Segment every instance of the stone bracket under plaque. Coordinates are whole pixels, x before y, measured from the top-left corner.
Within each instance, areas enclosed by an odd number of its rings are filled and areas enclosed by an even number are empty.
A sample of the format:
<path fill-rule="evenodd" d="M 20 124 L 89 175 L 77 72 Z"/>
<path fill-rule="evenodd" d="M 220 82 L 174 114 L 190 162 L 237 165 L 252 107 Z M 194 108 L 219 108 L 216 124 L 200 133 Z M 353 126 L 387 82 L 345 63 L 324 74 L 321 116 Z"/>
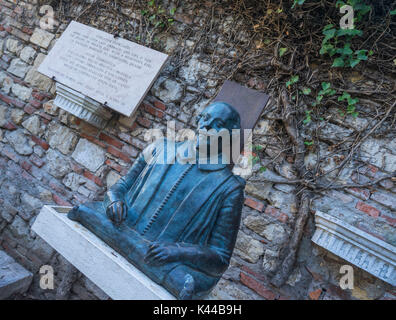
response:
<path fill-rule="evenodd" d="M 56 97 L 53 103 L 58 107 L 91 124 L 101 129 L 104 128 L 112 116 L 112 112 L 106 109 L 102 104 L 79 92 L 69 87 L 57 82 L 56 85 Z"/>
<path fill-rule="evenodd" d="M 323 212 L 316 211 L 315 218 L 316 230 L 312 238 L 313 242 L 345 260 L 384 281 L 394 286 L 396 285 L 396 247 L 377 238 L 355 227 L 350 225 L 339 219 Z"/>

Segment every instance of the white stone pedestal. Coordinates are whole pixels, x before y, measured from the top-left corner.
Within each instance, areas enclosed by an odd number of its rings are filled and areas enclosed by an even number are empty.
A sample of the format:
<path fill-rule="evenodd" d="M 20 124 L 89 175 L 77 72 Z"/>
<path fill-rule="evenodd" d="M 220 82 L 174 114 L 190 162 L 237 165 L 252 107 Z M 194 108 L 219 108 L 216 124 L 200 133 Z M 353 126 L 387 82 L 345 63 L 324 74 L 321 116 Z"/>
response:
<path fill-rule="evenodd" d="M 176 298 L 162 287 L 155 283 L 125 259 L 92 233 L 81 225 L 67 218 L 67 212 L 72 208 L 68 207 L 52 206 L 46 205 L 42 209 L 40 213 L 33 224 L 32 229 L 58 252 L 113 299 L 118 300 L 172 300 Z"/>

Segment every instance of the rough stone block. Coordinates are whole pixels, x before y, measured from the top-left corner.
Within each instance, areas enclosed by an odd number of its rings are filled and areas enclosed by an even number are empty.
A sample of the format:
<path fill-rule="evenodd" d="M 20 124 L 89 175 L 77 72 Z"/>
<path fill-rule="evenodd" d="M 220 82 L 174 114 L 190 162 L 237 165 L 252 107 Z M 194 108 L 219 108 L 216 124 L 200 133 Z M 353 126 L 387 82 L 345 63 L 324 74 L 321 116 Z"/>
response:
<path fill-rule="evenodd" d="M 18 294 L 26 292 L 30 285 L 32 280 L 33 275 L 21 266 L 21 265 L 17 263 L 9 256 L 3 251 L 0 251 L 0 299 L 6 299 L 15 294 Z"/>
<path fill-rule="evenodd" d="M 72 155 L 73 159 L 90 170 L 90 171 L 94 172 L 99 169 L 100 166 L 104 163 L 105 159 L 105 153 L 103 149 L 99 147 L 85 139 L 80 139 L 75 150 Z"/>
<path fill-rule="evenodd" d="M 48 32 L 42 29 L 38 28 L 36 28 L 30 39 L 30 42 L 46 49 L 47 49 L 51 42 L 54 37 L 54 34 Z"/>
<path fill-rule="evenodd" d="M 10 65 L 7 71 L 16 76 L 22 78 L 25 76 L 31 66 L 28 65 L 20 59 L 18 58 L 12 60 Z"/>

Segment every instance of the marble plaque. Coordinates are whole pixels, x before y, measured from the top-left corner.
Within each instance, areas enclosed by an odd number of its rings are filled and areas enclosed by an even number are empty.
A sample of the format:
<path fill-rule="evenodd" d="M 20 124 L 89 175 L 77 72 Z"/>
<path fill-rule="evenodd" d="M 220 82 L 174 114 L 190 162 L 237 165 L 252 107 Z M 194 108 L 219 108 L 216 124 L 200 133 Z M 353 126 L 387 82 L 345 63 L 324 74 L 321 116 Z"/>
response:
<path fill-rule="evenodd" d="M 126 116 L 130 116 L 137 108 L 154 81 L 167 59 L 168 55 L 121 38 L 116 38 L 110 34 L 74 21 L 72 21 L 58 40 L 38 69 L 39 72 L 51 78 L 55 77 L 56 81 L 69 87 L 97 101 Z"/>

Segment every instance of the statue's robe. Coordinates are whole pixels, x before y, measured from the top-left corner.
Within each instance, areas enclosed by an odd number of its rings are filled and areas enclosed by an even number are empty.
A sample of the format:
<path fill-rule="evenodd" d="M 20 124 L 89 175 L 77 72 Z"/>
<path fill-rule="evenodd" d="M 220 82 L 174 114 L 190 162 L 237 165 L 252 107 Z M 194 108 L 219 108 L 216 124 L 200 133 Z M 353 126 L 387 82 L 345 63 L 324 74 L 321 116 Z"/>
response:
<path fill-rule="evenodd" d="M 195 282 L 195 298 L 201 298 L 212 289 L 228 266 L 235 243 L 239 227 L 244 197 L 243 193 L 245 182 L 242 178 L 233 175 L 227 164 L 199 164 L 189 164 L 191 153 L 191 142 L 176 143 L 175 152 L 168 152 L 166 139 L 150 146 L 140 155 L 126 175 L 110 188 L 103 202 L 90 202 L 79 206 L 69 217 L 78 221 L 102 239 L 155 281 L 177 296 L 182 288 L 185 274 L 193 275 Z M 148 265 L 144 258 L 149 247 L 154 242 L 176 243 L 190 249 L 193 254 L 187 261 L 177 261 L 158 266 Z M 113 201 L 123 200 L 127 207 L 127 218 L 120 226 L 115 226 L 106 215 L 106 209 Z"/>

